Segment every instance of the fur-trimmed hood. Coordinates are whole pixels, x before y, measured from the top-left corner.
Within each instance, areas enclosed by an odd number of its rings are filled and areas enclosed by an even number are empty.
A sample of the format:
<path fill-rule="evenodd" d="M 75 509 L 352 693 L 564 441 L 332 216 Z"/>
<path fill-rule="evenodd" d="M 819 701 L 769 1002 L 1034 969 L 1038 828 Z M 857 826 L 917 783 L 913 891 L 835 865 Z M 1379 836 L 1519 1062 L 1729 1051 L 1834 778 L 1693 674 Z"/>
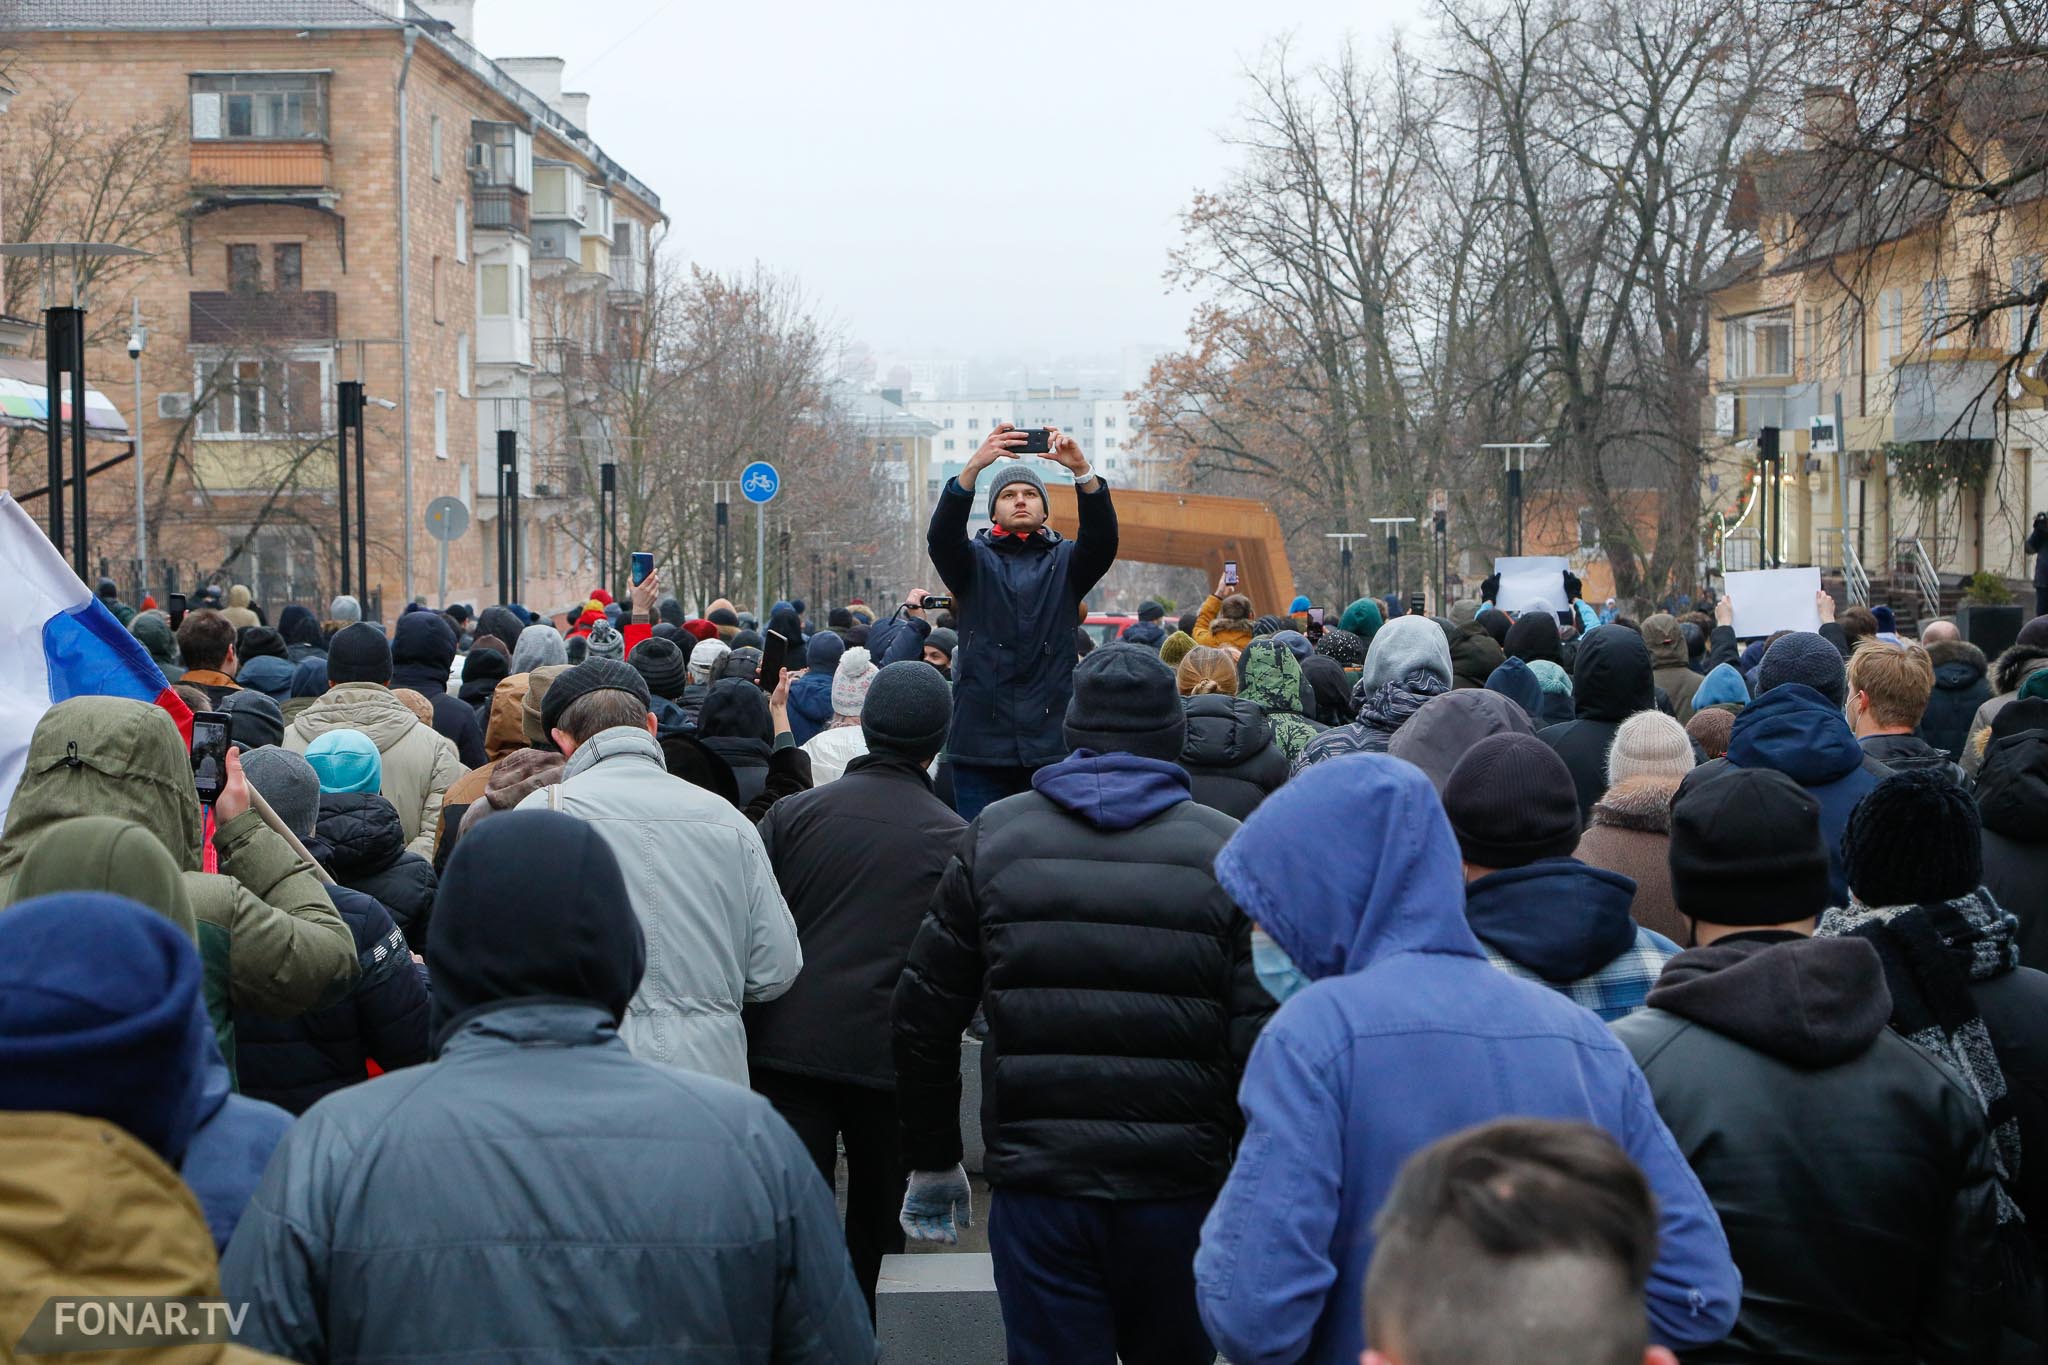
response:
<path fill-rule="evenodd" d="M 1938 670 L 1948 664 L 1961 664 L 1973 667 L 1977 676 L 1989 674 L 1990 666 L 1988 659 L 1978 646 L 1963 640 L 1944 640 L 1925 647 L 1932 666 Z"/>
<path fill-rule="evenodd" d="M 1670 808 L 1680 782 L 1671 778 L 1645 775 L 1626 779 L 1610 788 L 1590 812 L 1590 824 L 1649 833 L 1668 834 L 1670 829 Z"/>
<path fill-rule="evenodd" d="M 2001 696 L 2016 692 L 2026 676 L 2038 668 L 2048 665 L 2048 648 L 2025 644 L 2015 644 L 1999 656 L 1995 666 L 1994 693 Z"/>

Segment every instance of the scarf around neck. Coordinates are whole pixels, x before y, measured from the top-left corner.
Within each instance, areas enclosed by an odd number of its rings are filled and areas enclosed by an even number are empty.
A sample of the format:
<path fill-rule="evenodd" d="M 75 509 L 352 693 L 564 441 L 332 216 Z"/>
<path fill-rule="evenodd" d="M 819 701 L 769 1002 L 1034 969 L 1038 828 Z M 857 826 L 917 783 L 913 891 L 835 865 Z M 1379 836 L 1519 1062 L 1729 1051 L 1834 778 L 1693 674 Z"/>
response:
<path fill-rule="evenodd" d="M 1912 906 L 1869 907 L 1852 896 L 1849 907 L 1827 910 L 1816 931 L 1816 937 L 1862 937 L 1877 949 L 1893 999 L 1892 1027 L 1909 1041 L 1947 1062 L 1971 1089 L 1986 1113 L 1999 1180 L 1999 1222 L 2021 1222 L 2022 1215 L 2006 1190 L 2020 1173 L 2022 1152 L 2015 1106 L 1992 1041 L 1970 992 L 1971 984 L 2007 974 L 2018 967 L 2017 919 L 1995 902 L 1987 888 L 1943 903 Z"/>

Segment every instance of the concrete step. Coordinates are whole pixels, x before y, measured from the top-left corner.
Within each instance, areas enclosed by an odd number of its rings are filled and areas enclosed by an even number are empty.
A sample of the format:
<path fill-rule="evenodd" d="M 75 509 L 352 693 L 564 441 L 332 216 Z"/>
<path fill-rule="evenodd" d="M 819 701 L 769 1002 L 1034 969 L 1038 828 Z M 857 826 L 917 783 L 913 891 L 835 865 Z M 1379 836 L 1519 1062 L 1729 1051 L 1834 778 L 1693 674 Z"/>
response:
<path fill-rule="evenodd" d="M 877 1286 L 876 1329 L 882 1365 L 1004 1365 L 1006 1355 L 1002 1318 L 993 1280 L 992 1259 L 988 1253 L 956 1252 L 936 1255 L 905 1254 L 884 1257 Z"/>

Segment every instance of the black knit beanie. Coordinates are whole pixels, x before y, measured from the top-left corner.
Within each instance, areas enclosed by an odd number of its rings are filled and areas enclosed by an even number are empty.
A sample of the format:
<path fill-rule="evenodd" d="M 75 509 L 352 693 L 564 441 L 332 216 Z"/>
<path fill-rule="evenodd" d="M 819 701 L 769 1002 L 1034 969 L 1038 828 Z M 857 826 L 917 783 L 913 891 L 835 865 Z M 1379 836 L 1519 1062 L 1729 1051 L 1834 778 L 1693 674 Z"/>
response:
<path fill-rule="evenodd" d="M 1074 673 L 1072 698 L 1064 719 L 1064 738 L 1069 747 L 1104 752 L 1124 752 L 1168 762 L 1178 761 L 1185 736 L 1185 717 L 1174 676 L 1154 651 L 1136 645 L 1114 643 L 1097 649 L 1077 665 Z"/>
<path fill-rule="evenodd" d="M 1970 894 L 1981 884 L 1983 875 L 1980 816 L 1975 801 L 1941 771 L 1924 769 L 1895 772 L 1868 792 L 1851 814 L 1843 837 L 1842 856 L 1847 883 L 1857 899 L 1869 906 L 1930 905 Z"/>
<path fill-rule="evenodd" d="M 344 628 L 333 637 L 328 648 L 327 673 L 330 684 L 361 682 L 388 685 L 392 675 L 392 656 L 389 642 L 379 627 L 358 621 Z"/>
<path fill-rule="evenodd" d="M 1553 748 L 1527 733 L 1491 734 L 1472 746 L 1453 768 L 1443 790 L 1442 801 L 1465 860 L 1482 868 L 1503 869 L 1520 867 L 1541 859 L 1571 856 L 1581 831 L 1576 791 L 1571 772 Z"/>
<path fill-rule="evenodd" d="M 631 694 L 645 707 L 651 707 L 651 698 L 647 683 L 636 669 L 620 660 L 592 658 L 559 674 L 548 687 L 540 708 L 543 733 L 551 733 L 558 725 L 562 714 L 576 701 L 597 691 L 614 690 Z"/>
<path fill-rule="evenodd" d="M 950 687 L 935 668 L 921 661 L 898 661 L 881 669 L 869 684 L 860 712 L 861 729 L 869 751 L 893 751 L 922 761 L 936 755 L 944 745 L 950 721 L 952 702 Z"/>
<path fill-rule="evenodd" d="M 641 674 L 653 696 L 674 700 L 680 697 L 688 681 L 687 660 L 680 648 L 672 640 L 651 636 L 634 648 L 628 660 L 629 664 Z"/>
<path fill-rule="evenodd" d="M 1677 909 L 1688 917 L 1730 927 L 1773 925 L 1819 916 L 1831 900 L 1828 849 L 1821 832 L 1819 803 L 1790 777 L 1773 769 L 1732 767 L 1708 772 L 1683 785 L 1672 808 L 1668 864 Z"/>

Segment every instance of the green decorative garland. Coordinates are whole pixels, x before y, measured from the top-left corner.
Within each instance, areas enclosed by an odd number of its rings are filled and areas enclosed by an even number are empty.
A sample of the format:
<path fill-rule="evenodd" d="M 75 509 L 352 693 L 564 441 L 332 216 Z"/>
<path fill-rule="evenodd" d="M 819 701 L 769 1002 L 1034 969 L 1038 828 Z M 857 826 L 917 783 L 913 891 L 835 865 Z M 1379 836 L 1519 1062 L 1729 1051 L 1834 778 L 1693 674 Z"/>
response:
<path fill-rule="evenodd" d="M 1897 483 L 1923 501 L 1934 502 L 1948 488 L 1966 489 L 1981 488 L 1991 474 L 1995 459 L 1995 442 L 1986 438 L 1885 443 L 1881 449 Z"/>

